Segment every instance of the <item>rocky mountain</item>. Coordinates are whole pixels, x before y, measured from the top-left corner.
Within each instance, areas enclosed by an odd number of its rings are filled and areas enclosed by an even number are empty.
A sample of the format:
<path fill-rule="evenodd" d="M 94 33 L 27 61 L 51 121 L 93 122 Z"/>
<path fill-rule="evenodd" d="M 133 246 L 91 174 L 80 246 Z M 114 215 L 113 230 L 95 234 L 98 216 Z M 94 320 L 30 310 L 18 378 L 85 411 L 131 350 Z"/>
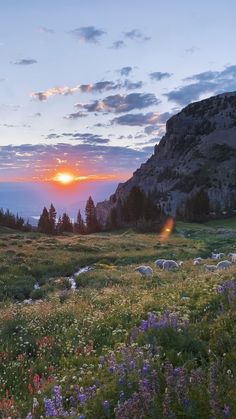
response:
<path fill-rule="evenodd" d="M 124 183 L 120 184 L 110 199 L 97 205 L 97 215 L 101 222 L 105 223 L 111 213 L 111 209 L 117 206 L 119 202 L 123 202 L 129 193 L 133 186 L 139 186 L 145 193 L 152 192 L 156 201 L 167 214 L 174 216 L 183 214 L 186 201 L 198 192 L 203 190 L 208 193 L 210 208 L 210 214 L 213 216 L 236 211 L 236 92 L 218 95 L 189 105 L 180 112 L 168 120 L 166 126 L 166 133 L 159 143 L 155 146 L 153 155 L 135 171 L 132 177 Z"/>

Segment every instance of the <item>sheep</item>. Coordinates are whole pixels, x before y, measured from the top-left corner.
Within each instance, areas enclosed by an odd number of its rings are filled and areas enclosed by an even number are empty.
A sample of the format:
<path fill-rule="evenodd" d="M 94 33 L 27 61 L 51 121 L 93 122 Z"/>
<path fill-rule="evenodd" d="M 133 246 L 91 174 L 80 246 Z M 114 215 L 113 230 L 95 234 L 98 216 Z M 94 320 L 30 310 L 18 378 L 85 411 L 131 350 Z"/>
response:
<path fill-rule="evenodd" d="M 218 264 L 216 266 L 217 270 L 221 270 L 230 268 L 232 264 L 233 263 L 227 260 L 223 260 L 225 261 L 218 262 Z"/>
<path fill-rule="evenodd" d="M 179 269 L 179 268 L 182 264 L 182 263 L 180 264 L 173 260 L 165 260 L 163 264 L 163 268 L 161 269 L 165 270 L 170 271 L 170 270 Z"/>
<path fill-rule="evenodd" d="M 216 271 L 217 267 L 218 266 L 214 265 L 205 264 L 204 267 L 206 271 L 210 271 L 211 272 Z"/>
<path fill-rule="evenodd" d="M 148 277 L 153 275 L 153 269 L 149 266 L 145 266 L 143 265 L 138 267 L 133 270 L 138 272 L 143 276 Z"/>
<path fill-rule="evenodd" d="M 197 265 L 201 264 L 201 263 L 203 259 L 200 257 L 196 257 L 198 258 L 194 258 L 193 263 L 193 265 Z"/>
<path fill-rule="evenodd" d="M 165 259 L 158 259 L 153 263 L 157 266 L 155 267 L 158 267 L 162 269 L 163 267 L 163 263 L 167 260 Z"/>
<path fill-rule="evenodd" d="M 232 263 L 236 263 L 236 253 L 229 253 L 229 255 L 231 258 Z"/>
<path fill-rule="evenodd" d="M 217 260 L 221 259 L 226 255 L 223 253 L 215 253 L 213 251 L 211 255 L 212 259 Z"/>

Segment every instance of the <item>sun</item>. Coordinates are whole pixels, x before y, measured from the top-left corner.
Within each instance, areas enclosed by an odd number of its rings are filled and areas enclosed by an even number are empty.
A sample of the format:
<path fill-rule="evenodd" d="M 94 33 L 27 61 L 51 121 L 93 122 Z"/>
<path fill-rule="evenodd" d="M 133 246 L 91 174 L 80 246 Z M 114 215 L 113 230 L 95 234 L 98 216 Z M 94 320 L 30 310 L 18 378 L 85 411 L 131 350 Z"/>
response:
<path fill-rule="evenodd" d="M 53 180 L 58 182 L 62 184 L 69 184 L 76 180 L 75 176 L 73 174 L 66 172 L 60 172 L 62 173 L 57 173 Z"/>

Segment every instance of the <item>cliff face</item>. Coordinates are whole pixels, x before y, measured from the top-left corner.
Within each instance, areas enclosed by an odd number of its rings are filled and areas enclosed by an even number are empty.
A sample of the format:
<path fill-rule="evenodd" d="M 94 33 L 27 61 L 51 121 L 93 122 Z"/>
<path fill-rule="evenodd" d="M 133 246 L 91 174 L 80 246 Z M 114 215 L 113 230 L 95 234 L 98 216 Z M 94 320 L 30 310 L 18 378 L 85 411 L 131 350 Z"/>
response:
<path fill-rule="evenodd" d="M 188 105 L 179 113 L 168 120 L 166 126 L 166 134 L 154 149 L 154 153 L 133 175 L 127 182 L 120 184 L 115 192 L 108 201 L 97 204 L 97 216 L 103 224 L 108 219 L 111 209 L 116 206 L 119 200 L 123 201 L 133 186 L 139 186 L 144 192 L 155 191 L 156 200 L 168 215 L 176 216 L 176 212 L 180 212 L 187 198 L 202 188 L 208 192 L 211 211 L 218 214 L 236 210 L 236 92 L 220 95 Z"/>

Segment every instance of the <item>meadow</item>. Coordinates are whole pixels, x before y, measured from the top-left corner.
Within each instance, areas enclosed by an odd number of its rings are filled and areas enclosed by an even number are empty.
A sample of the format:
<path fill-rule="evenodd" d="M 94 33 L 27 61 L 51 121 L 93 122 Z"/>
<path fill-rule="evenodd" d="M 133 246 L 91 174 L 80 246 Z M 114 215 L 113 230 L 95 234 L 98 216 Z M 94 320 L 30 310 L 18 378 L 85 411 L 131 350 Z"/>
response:
<path fill-rule="evenodd" d="M 213 223 L 205 225 L 178 223 L 173 233 L 164 241 L 156 234 L 138 234 L 130 230 L 85 236 L 71 235 L 49 237 L 34 233 L 17 233 L 3 227 L 0 231 L 0 418 L 23 418 L 68 417 L 84 419 L 116 418 L 121 419 L 158 418 L 162 419 L 186 418 L 207 419 L 236 418 L 236 264 L 227 270 L 218 272 L 205 272 L 203 265 L 193 266 L 193 258 L 199 256 L 212 263 L 209 258 L 212 251 L 229 253 L 236 250 L 236 223 L 232 221 L 227 223 Z M 184 261 L 182 268 L 175 272 L 166 272 L 154 267 L 154 261 L 161 257 Z M 94 268 L 82 274 L 76 278 L 77 287 L 73 292 L 66 278 L 86 264 Z M 141 264 L 148 264 L 155 270 L 152 278 L 141 277 L 134 269 Z"/>

